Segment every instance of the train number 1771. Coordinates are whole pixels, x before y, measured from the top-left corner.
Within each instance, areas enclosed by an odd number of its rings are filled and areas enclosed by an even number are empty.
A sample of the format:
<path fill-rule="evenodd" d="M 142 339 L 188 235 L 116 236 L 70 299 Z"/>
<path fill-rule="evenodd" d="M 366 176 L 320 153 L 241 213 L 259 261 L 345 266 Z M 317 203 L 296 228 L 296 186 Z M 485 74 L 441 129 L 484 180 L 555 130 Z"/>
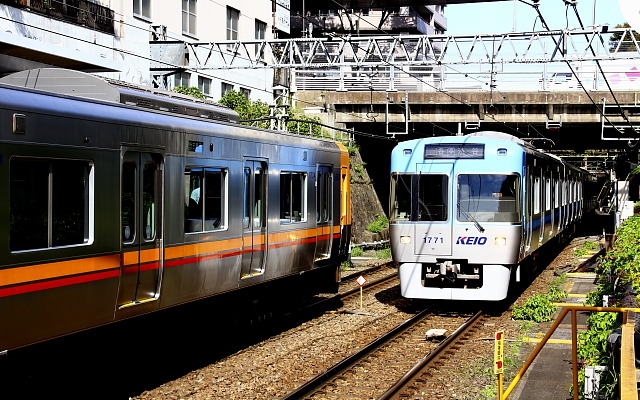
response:
<path fill-rule="evenodd" d="M 424 238 L 424 242 L 425 244 L 429 244 L 444 243 L 444 239 L 443 237 L 435 236 L 425 236 Z"/>

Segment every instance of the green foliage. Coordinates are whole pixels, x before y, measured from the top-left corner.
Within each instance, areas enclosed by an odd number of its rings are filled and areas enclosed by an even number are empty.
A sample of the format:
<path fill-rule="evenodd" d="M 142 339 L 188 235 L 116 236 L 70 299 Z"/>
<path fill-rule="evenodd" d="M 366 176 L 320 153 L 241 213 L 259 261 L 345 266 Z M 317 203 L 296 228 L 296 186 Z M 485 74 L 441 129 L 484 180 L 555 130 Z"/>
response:
<path fill-rule="evenodd" d="M 563 274 L 559 274 L 550 284 L 552 287 L 556 287 L 556 288 L 563 285 L 567 282 L 568 278 L 566 273 L 561 273 Z"/>
<path fill-rule="evenodd" d="M 365 229 L 370 232 L 376 233 L 380 233 L 383 229 L 388 227 L 389 223 L 388 219 L 385 215 L 381 215 L 377 214 L 375 215 L 376 219 L 368 225 Z"/>
<path fill-rule="evenodd" d="M 206 97 L 200 90 L 200 89 L 196 87 L 178 86 L 173 89 L 174 93 L 175 92 L 191 96 L 197 98 L 201 99 L 205 99 Z"/>
<path fill-rule="evenodd" d="M 608 285 L 607 278 L 611 275 L 619 278 L 619 284 L 615 287 L 611 287 L 612 291 L 608 294 L 616 296 L 620 294 L 627 283 L 631 284 L 633 288 L 636 292 L 640 292 L 640 250 L 640 215 L 634 215 L 623 222 L 616 232 L 617 236 L 612 249 L 603 256 L 600 257 L 596 272 L 600 276 L 598 284 Z"/>
<path fill-rule="evenodd" d="M 539 294 L 535 294 L 530 298 L 521 306 L 514 306 L 513 308 L 512 315 L 513 319 L 520 320 L 530 320 L 536 322 L 545 322 L 551 320 L 551 316 L 556 312 L 557 308 L 551 301 L 549 295 Z"/>
<path fill-rule="evenodd" d="M 573 253 L 574 256 L 578 258 L 584 257 L 585 256 L 589 253 L 587 249 L 581 248 L 577 248 Z"/>
<path fill-rule="evenodd" d="M 261 101 L 250 101 L 243 93 L 231 90 L 233 91 L 227 91 L 219 101 L 219 103 L 232 109 L 238 113 L 240 120 L 251 120 L 268 117 L 271 111 L 269 105 Z M 270 120 L 266 119 L 262 121 L 250 122 L 243 122 L 243 124 L 255 126 L 268 129 L 270 126 Z"/>
<path fill-rule="evenodd" d="M 387 259 L 392 258 L 391 248 L 389 247 L 381 249 L 380 249 L 376 251 L 375 257 L 378 259 Z"/>
<path fill-rule="evenodd" d="M 365 168 L 366 163 L 355 163 L 357 164 L 353 164 L 353 168 L 357 175 L 362 179 L 364 178 Z"/>
<path fill-rule="evenodd" d="M 287 130 L 290 132 L 296 132 L 296 133 L 309 135 L 315 137 L 326 137 L 329 135 L 322 131 L 322 126 L 317 124 L 313 122 L 320 122 L 320 118 L 316 117 L 311 117 L 304 115 L 301 111 L 297 110 L 288 110 L 289 118 L 297 121 L 289 121 L 287 125 Z"/>
<path fill-rule="evenodd" d="M 350 142 L 346 144 L 346 147 L 350 155 L 354 155 L 358 150 L 359 152 L 359 145 L 354 142 Z"/>
<path fill-rule="evenodd" d="M 612 51 L 616 49 L 620 43 L 619 49 L 621 51 L 636 51 L 636 47 L 633 41 L 634 39 L 627 35 L 623 37 L 621 33 L 615 33 L 610 36 L 609 42 L 609 47 Z M 630 28 L 630 25 L 626 22 L 623 24 L 619 24 L 614 27 L 616 28 Z M 636 42 L 640 41 L 640 34 L 634 31 L 633 35 Z M 621 44 L 620 42 L 622 40 Z"/>
<path fill-rule="evenodd" d="M 583 248 L 589 250 L 594 250 L 598 249 L 599 245 L 596 243 L 591 241 L 587 241 L 583 243 Z"/>
<path fill-rule="evenodd" d="M 551 287 L 547 295 L 550 301 L 553 302 L 558 302 L 565 299 L 567 296 L 567 292 L 563 290 L 561 290 L 556 287 Z"/>
<path fill-rule="evenodd" d="M 585 372 L 584 365 L 597 366 L 602 365 L 608 367 L 608 372 L 603 374 L 599 383 L 600 389 L 600 394 L 604 396 L 603 398 L 610 398 L 614 394 L 617 381 L 614 371 L 613 361 L 610 357 L 607 347 L 607 340 L 612 331 L 620 326 L 619 314 L 614 312 L 596 312 L 591 314 L 587 320 L 588 329 L 578 334 L 578 359 L 581 367 L 579 372 L 579 384 L 580 388 L 584 387 Z"/>
<path fill-rule="evenodd" d="M 634 215 L 623 222 L 616 232 L 616 238 L 612 249 L 598 259 L 596 272 L 599 276 L 596 290 L 588 294 L 585 304 L 592 306 L 602 306 L 604 295 L 609 297 L 609 306 L 615 306 L 629 283 L 637 292 L 640 287 L 640 216 Z M 611 356 L 607 348 L 607 340 L 611 332 L 620 326 L 619 314 L 612 312 L 597 312 L 591 314 L 587 321 L 589 328 L 578 335 L 578 357 L 580 362 L 579 379 L 579 390 L 584 387 L 584 365 L 596 366 L 600 365 L 607 366 L 608 370 L 601 376 L 600 387 L 600 394 L 607 398 L 614 398 L 616 382 L 615 370 Z"/>
<path fill-rule="evenodd" d="M 364 254 L 364 250 L 360 247 L 355 247 L 351 249 L 351 256 L 354 257 L 360 257 Z"/>

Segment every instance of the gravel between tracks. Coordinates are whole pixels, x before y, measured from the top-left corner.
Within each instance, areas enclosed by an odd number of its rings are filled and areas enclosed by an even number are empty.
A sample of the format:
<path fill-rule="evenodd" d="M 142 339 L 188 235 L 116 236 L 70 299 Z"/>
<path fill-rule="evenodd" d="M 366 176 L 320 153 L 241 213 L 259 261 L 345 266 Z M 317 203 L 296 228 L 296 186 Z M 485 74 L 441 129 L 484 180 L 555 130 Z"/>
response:
<path fill-rule="evenodd" d="M 243 399 L 279 399 L 301 384 L 362 347 L 378 336 L 410 317 L 415 310 L 414 303 L 399 296 L 399 289 L 396 285 L 373 296 L 365 296 L 362 309 L 358 297 L 346 301 L 337 312 L 327 313 L 240 351 L 212 364 L 191 372 L 180 378 L 144 392 L 130 399 L 138 400 L 161 399 Z M 450 378 L 443 381 L 441 399 L 477 399 L 486 398 L 485 386 L 495 384 L 495 378 L 489 374 L 485 379 L 469 372 L 474 369 L 492 369 L 494 345 L 492 338 L 496 330 L 504 330 L 507 339 L 516 339 L 521 335 L 519 322 L 511 320 L 511 313 L 509 309 L 500 315 L 496 315 L 471 338 L 478 342 L 471 353 L 465 353 L 460 360 L 456 354 L 455 365 L 448 368 Z M 546 293 L 551 281 L 555 279 L 553 267 L 574 265 L 578 262 L 572 254 L 574 249 L 587 239 L 578 237 L 539 276 L 515 303 L 519 304 L 535 293 Z M 520 353 L 526 356 L 527 350 L 526 346 Z"/>

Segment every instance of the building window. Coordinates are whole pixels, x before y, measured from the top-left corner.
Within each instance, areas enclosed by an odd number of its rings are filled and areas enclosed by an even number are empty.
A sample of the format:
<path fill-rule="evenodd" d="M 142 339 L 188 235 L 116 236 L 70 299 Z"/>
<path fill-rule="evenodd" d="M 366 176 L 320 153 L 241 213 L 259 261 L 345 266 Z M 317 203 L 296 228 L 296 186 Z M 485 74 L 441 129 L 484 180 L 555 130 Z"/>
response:
<path fill-rule="evenodd" d="M 238 30 L 239 18 L 240 14 L 239 10 L 227 6 L 227 33 L 226 40 L 238 40 Z"/>
<path fill-rule="evenodd" d="M 280 217 L 281 223 L 301 222 L 306 220 L 306 174 L 297 172 L 282 172 L 280 175 Z"/>
<path fill-rule="evenodd" d="M 181 72 L 176 74 L 175 73 L 174 84 L 176 87 L 181 86 L 190 87 L 190 80 L 191 76 L 190 73 L 185 72 Z"/>
<path fill-rule="evenodd" d="M 260 40 L 262 40 L 266 38 L 266 31 L 267 25 L 266 23 L 256 19 L 255 22 L 255 39 Z"/>
<path fill-rule="evenodd" d="M 183 34 L 196 35 L 196 0 L 182 0 L 182 28 Z"/>
<path fill-rule="evenodd" d="M 143 17 L 149 19 L 151 18 L 151 0 L 134 0 L 133 6 L 134 8 L 134 15 L 136 16 Z"/>
<path fill-rule="evenodd" d="M 261 21 L 256 19 L 255 22 L 255 39 L 258 40 L 263 40 L 266 38 L 266 34 L 267 24 Z M 254 52 L 256 53 L 256 57 L 263 58 L 263 54 L 257 55 L 259 54 L 257 54 L 260 48 L 260 45 L 255 45 L 255 49 Z"/>
<path fill-rule="evenodd" d="M 198 87 L 202 94 L 207 95 L 207 96 L 211 95 L 211 89 L 212 79 L 200 76 L 199 78 L 198 76 Z"/>
<path fill-rule="evenodd" d="M 16 251 L 86 244 L 91 241 L 93 192 L 93 164 L 88 161 L 73 160 L 12 158 L 10 162 L 10 201 L 9 205 L 10 215 L 10 232 L 9 243 L 11 251 Z"/>
<path fill-rule="evenodd" d="M 221 96 L 224 96 L 227 92 L 235 90 L 233 85 L 228 83 L 222 82 L 221 85 Z"/>
<path fill-rule="evenodd" d="M 185 214 L 185 232 L 190 233 L 205 232 L 225 228 L 225 223 L 227 190 L 226 182 L 227 170 L 218 168 L 186 167 L 184 174 L 185 200 L 184 199 Z"/>
<path fill-rule="evenodd" d="M 250 98 L 251 90 L 246 88 L 240 88 L 240 92 L 248 99 Z"/>

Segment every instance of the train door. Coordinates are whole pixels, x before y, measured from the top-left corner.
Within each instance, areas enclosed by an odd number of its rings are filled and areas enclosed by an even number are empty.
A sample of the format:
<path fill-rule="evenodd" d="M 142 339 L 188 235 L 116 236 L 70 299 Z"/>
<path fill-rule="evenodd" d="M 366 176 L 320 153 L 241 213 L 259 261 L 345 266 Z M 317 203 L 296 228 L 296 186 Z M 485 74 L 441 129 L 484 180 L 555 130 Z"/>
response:
<path fill-rule="evenodd" d="M 533 180 L 531 174 L 531 168 L 527 165 L 525 168 L 525 181 L 524 210 L 525 215 L 523 220 L 524 224 L 523 234 L 523 238 L 522 242 L 524 247 L 521 257 L 528 253 L 531 247 L 533 224 L 533 204 L 532 200 L 533 186 Z"/>
<path fill-rule="evenodd" d="M 316 212 L 317 218 L 316 241 L 315 261 L 326 259 L 330 257 L 331 248 L 333 237 L 332 232 L 333 228 L 332 201 L 333 189 L 333 174 L 332 167 L 328 166 L 318 166 L 316 173 Z"/>
<path fill-rule="evenodd" d="M 414 226 L 414 237 L 418 238 L 414 243 L 414 254 L 424 254 L 446 256 L 451 255 L 455 236 L 454 228 L 457 224 L 456 216 L 467 212 L 458 200 L 460 195 L 466 193 L 464 188 L 459 187 L 456 176 L 458 172 L 454 170 L 454 162 L 443 162 L 417 165 L 417 173 L 413 176 L 411 188 L 412 214 L 410 219 L 417 222 Z"/>
<path fill-rule="evenodd" d="M 243 246 L 241 272 L 241 278 L 246 278 L 264 273 L 264 265 L 266 260 L 267 238 L 266 240 L 267 180 L 267 163 L 263 161 L 253 160 L 245 160 L 243 172 Z"/>
<path fill-rule="evenodd" d="M 120 289 L 118 299 L 118 307 L 122 308 L 147 302 L 158 298 L 163 264 L 162 217 L 162 210 L 163 158 L 161 154 L 147 152 L 127 151 L 123 154 L 121 169 L 121 235 L 122 245 Z"/>

